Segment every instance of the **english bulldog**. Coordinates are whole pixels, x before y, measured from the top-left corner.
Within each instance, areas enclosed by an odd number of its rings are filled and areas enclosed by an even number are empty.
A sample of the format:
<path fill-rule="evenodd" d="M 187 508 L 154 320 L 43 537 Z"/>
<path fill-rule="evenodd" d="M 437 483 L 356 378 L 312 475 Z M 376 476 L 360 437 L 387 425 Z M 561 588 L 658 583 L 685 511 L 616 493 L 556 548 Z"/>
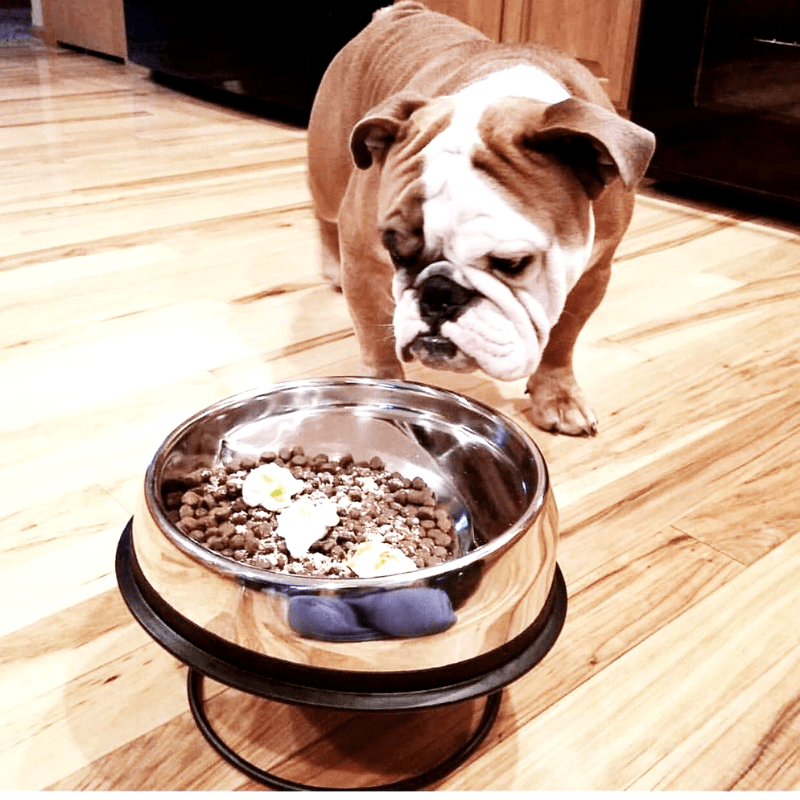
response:
<path fill-rule="evenodd" d="M 613 255 L 631 219 L 635 186 L 647 168 L 655 143 L 653 134 L 618 115 L 598 80 L 579 62 L 551 48 L 532 44 L 506 45 L 494 43 L 474 28 L 406 0 L 376 12 L 370 24 L 337 54 L 323 77 L 313 105 L 308 128 L 309 184 L 320 226 L 324 274 L 345 293 L 368 375 L 384 378 L 403 378 L 403 363 L 415 359 L 432 368 L 459 371 L 479 369 L 499 380 L 527 379 L 531 421 L 547 431 L 593 436 L 598 422 L 573 376 L 572 357 L 576 337 L 605 294 Z"/>

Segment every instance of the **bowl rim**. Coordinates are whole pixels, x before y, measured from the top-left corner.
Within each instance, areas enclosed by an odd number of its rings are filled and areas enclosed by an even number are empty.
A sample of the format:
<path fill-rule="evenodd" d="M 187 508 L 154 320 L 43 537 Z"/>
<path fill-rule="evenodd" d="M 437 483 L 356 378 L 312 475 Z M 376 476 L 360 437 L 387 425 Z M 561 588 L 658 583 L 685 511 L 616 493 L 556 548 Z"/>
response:
<path fill-rule="evenodd" d="M 182 552 L 216 572 L 253 588 L 279 588 L 314 591 L 354 589 L 371 590 L 378 588 L 395 589 L 417 584 L 470 566 L 506 548 L 529 529 L 544 507 L 550 487 L 549 473 L 543 454 L 533 439 L 520 425 L 489 405 L 451 390 L 413 381 L 349 376 L 304 378 L 281 381 L 229 395 L 201 409 L 174 428 L 159 445 L 146 470 L 144 481 L 144 498 L 147 509 L 155 519 L 161 532 Z M 488 542 L 459 557 L 445 561 L 440 564 L 411 571 L 367 578 L 331 578 L 273 571 L 243 563 L 219 554 L 196 542 L 173 525 L 167 518 L 155 493 L 155 477 L 172 444 L 194 425 L 205 417 L 228 406 L 241 405 L 243 401 L 270 394 L 314 386 L 339 387 L 368 386 L 426 395 L 456 403 L 474 413 L 493 418 L 522 441 L 535 462 L 537 475 L 532 498 L 524 512 L 509 528 Z"/>

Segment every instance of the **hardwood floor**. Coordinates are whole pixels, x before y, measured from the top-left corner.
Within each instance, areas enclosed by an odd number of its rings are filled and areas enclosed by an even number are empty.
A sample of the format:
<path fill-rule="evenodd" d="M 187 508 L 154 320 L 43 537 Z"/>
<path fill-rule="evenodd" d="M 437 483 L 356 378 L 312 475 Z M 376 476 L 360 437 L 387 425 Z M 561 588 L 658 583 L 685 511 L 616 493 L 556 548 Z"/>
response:
<path fill-rule="evenodd" d="M 0 50 L 0 482 L 0 789 L 255 789 L 259 786 L 221 760 L 204 741 L 187 708 L 184 667 L 151 639 L 129 614 L 115 585 L 114 554 L 151 456 L 171 429 L 195 411 L 231 393 L 286 378 L 358 372 L 357 348 L 343 299 L 321 281 L 306 183 L 303 130 L 217 106 L 153 85 L 142 72 L 76 52 L 31 47 Z M 800 396 L 800 228 L 789 223 L 670 199 L 650 189 L 642 193 L 607 296 L 578 343 L 577 374 L 602 419 L 596 439 L 558 438 L 530 428 L 522 381 L 503 385 L 478 375 L 447 375 L 413 367 L 407 377 L 442 385 L 490 403 L 530 430 L 549 463 L 562 523 L 558 557 L 571 597 L 566 625 L 555 647 L 537 667 L 507 688 L 497 724 L 470 761 L 436 786 L 442 789 L 800 789 Z M 439 759 L 464 738 L 483 701 L 412 714 L 374 715 L 286 706 L 212 684 L 207 705 L 213 721 L 243 756 L 289 779 L 318 785 L 361 786 L 397 779 Z"/>

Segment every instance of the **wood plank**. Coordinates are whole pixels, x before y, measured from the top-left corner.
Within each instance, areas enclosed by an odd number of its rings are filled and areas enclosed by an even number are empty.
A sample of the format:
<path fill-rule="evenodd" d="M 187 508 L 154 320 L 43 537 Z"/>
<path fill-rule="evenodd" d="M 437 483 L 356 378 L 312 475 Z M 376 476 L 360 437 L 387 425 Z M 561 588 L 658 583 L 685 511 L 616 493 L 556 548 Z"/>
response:
<path fill-rule="evenodd" d="M 154 643 L 148 642 L 135 650 L 98 666 L 85 662 L 83 673 L 74 678 L 67 677 L 59 687 L 29 701 L 23 709 L 13 708 L 0 712 L 0 728 L 2 735 L 0 750 L 0 770 L 9 784 L 20 790 L 39 790 L 65 775 L 183 712 L 185 705 L 185 669 Z M 145 694 L 149 697 L 146 703 L 120 703 L 120 697 Z"/>
<path fill-rule="evenodd" d="M 743 564 L 752 564 L 797 533 L 798 525 L 796 510 L 800 502 L 800 463 L 797 457 L 800 436 L 796 429 L 772 441 L 769 452 L 742 465 L 732 477 L 732 484 L 710 493 L 707 500 L 675 522 L 676 527 Z"/>
<path fill-rule="evenodd" d="M 797 697 L 797 687 L 800 680 L 800 653 L 795 649 L 768 669 L 761 672 L 749 686 L 744 687 L 734 703 L 727 704 L 689 735 L 683 742 L 632 785 L 632 789 L 681 791 L 686 790 L 732 790 L 751 791 L 768 784 L 773 791 L 797 791 L 800 787 L 798 768 L 800 729 L 800 704 Z"/>

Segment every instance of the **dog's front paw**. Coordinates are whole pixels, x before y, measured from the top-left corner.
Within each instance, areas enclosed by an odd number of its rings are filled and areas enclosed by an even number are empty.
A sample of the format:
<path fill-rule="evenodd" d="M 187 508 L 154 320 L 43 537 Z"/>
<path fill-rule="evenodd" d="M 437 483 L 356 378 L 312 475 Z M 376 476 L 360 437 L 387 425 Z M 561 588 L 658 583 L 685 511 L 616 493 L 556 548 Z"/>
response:
<path fill-rule="evenodd" d="M 540 428 L 549 432 L 577 436 L 594 436 L 597 432 L 597 420 L 583 393 L 569 368 L 552 368 L 540 367 L 539 371 L 528 379 L 526 391 L 531 397 L 531 408 L 528 413 L 532 422 Z"/>

